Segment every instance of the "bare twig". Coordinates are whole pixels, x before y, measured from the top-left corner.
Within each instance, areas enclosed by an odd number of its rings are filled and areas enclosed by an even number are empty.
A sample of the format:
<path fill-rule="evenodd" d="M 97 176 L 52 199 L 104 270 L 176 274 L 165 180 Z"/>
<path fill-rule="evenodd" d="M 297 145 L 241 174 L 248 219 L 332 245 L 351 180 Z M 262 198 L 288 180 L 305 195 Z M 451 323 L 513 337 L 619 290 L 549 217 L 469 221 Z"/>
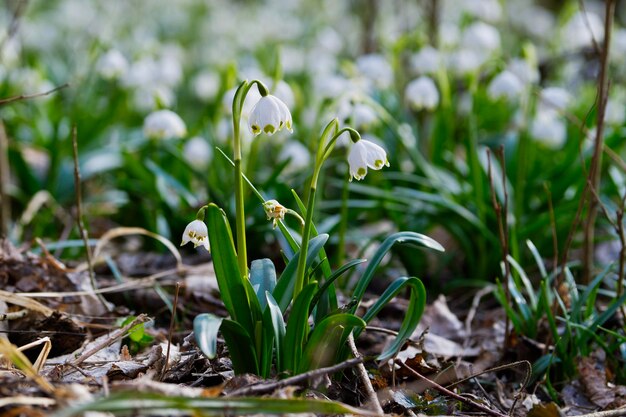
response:
<path fill-rule="evenodd" d="M 76 125 L 72 127 L 72 133 L 73 157 L 74 163 L 74 176 L 76 204 L 76 220 L 81 237 L 83 240 L 85 248 L 91 285 L 93 290 L 97 290 L 97 285 L 95 277 L 95 274 L 92 262 L 91 249 L 89 245 L 88 235 L 83 222 L 81 179 L 78 156 L 77 131 Z M 108 311 L 110 310 L 108 304 L 104 298 L 100 293 L 96 293 L 98 298 Z"/>
<path fill-rule="evenodd" d="M 69 82 L 64 84 L 56 87 L 52 89 L 45 92 L 32 94 L 23 94 L 16 96 L 0 99 L 0 106 L 8 104 L 17 101 L 31 99 L 49 95 L 54 93 L 65 88 L 69 87 Z"/>
<path fill-rule="evenodd" d="M 70 362 L 68 363 L 75 366 L 80 365 L 87 359 L 103 349 L 111 345 L 117 341 L 123 338 L 136 326 L 145 323 L 151 319 L 145 314 L 139 314 L 132 322 L 121 328 L 111 333 L 109 337 L 91 348 L 90 350 L 84 352 L 78 357 Z"/>
<path fill-rule="evenodd" d="M 164 376 L 165 376 L 168 369 L 168 366 L 170 354 L 171 344 L 176 316 L 178 301 L 180 286 L 180 282 L 177 282 L 176 285 L 171 317 L 169 329 L 167 350 L 166 351 L 165 364 L 161 373 L 160 379 L 163 380 Z"/>
<path fill-rule="evenodd" d="M 609 79 L 608 75 L 609 67 L 609 53 L 615 9 L 615 0 L 607 0 L 605 9 L 604 36 L 604 40 L 601 55 L 600 69 L 598 80 L 597 107 L 598 105 L 596 134 L 594 146 L 594 150 L 588 177 L 589 181 L 589 187 L 597 191 L 600 185 L 602 158 L 602 151 L 604 143 L 604 120 L 609 91 Z M 583 256 L 583 282 L 588 283 L 591 278 L 593 268 L 595 235 L 595 223 L 597 215 L 599 201 L 594 195 L 589 195 L 589 210 L 584 227 Z"/>
<path fill-rule="evenodd" d="M 384 412 L 369 378 L 367 371 L 363 363 L 359 363 L 357 366 L 357 371 L 362 382 L 372 407 L 373 411 L 382 416 L 384 415 Z M 360 358 L 362 357 L 358 351 L 355 344 L 354 337 L 351 332 L 348 338 L 348 344 L 355 358 Z"/>
<path fill-rule="evenodd" d="M 13 312 L 9 312 L 0 314 L 0 321 L 7 321 L 19 319 L 25 317 L 28 312 L 28 310 L 24 309 Z"/>
<path fill-rule="evenodd" d="M 287 386 L 301 384 L 311 379 L 337 372 L 344 369 L 350 368 L 358 364 L 363 362 L 363 358 L 353 358 L 329 367 L 321 368 L 278 381 L 268 383 L 264 383 L 238 389 L 232 392 L 227 394 L 227 396 L 242 396 L 263 394 L 272 392 L 277 389 Z"/>
<path fill-rule="evenodd" d="M 612 410 L 596 412 L 592 413 L 579 415 L 578 417 L 615 417 L 626 416 L 626 407 L 620 407 L 622 408 Z"/>
<path fill-rule="evenodd" d="M 11 215 L 9 198 L 8 194 L 8 190 L 10 179 L 10 174 L 8 152 L 8 138 L 3 124 L 0 120 L 0 236 L 8 236 Z"/>
<path fill-rule="evenodd" d="M 418 372 L 403 363 L 399 360 L 396 360 L 395 363 L 409 372 L 416 377 L 425 382 L 444 395 L 448 396 L 457 400 L 475 409 L 479 410 L 488 414 L 492 416 L 499 417 L 507 417 L 507 415 L 500 412 L 496 410 L 491 409 L 481 404 L 475 402 L 471 400 L 453 392 L 433 381 L 425 377 Z"/>
<path fill-rule="evenodd" d="M 488 166 L 488 176 L 491 192 L 492 203 L 498 223 L 498 229 L 502 255 L 502 260 L 505 269 L 504 286 L 507 305 L 511 303 L 511 298 L 509 286 L 511 281 L 510 278 L 511 276 L 510 265 L 507 259 L 509 252 L 509 242 L 507 222 L 508 210 L 508 193 L 506 185 L 506 178 L 504 149 L 502 146 L 498 151 L 497 156 L 501 163 L 503 195 L 504 200 L 502 206 L 497 199 L 493 178 L 491 166 L 491 152 L 487 148 Z M 504 350 L 508 349 L 510 334 L 510 319 L 506 314 L 505 328 Z"/>

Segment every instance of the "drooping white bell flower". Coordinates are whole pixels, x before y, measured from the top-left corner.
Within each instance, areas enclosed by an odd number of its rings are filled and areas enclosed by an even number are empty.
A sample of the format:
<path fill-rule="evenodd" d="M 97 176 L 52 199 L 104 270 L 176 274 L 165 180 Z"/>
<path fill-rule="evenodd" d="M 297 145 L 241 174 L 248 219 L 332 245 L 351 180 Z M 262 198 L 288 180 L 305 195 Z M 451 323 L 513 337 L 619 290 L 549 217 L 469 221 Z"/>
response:
<path fill-rule="evenodd" d="M 393 68 L 386 58 L 380 54 L 368 54 L 359 57 L 356 61 L 356 65 L 359 72 L 378 88 L 385 89 L 391 85 L 393 81 Z"/>
<path fill-rule="evenodd" d="M 433 110 L 439 104 L 440 96 L 434 81 L 430 78 L 425 76 L 422 76 L 410 82 L 405 89 L 405 98 L 410 107 L 415 110 L 423 110 L 421 109 Z"/>
<path fill-rule="evenodd" d="M 520 79 L 516 75 L 506 69 L 493 78 L 489 85 L 487 90 L 489 97 L 493 100 L 504 98 L 507 100 L 512 101 L 518 98 L 522 92 L 524 87 Z"/>
<path fill-rule="evenodd" d="M 183 233 L 181 245 L 182 246 L 190 242 L 194 243 L 194 247 L 203 246 L 208 252 L 210 249 L 208 237 L 208 230 L 206 224 L 202 220 L 196 219 L 188 224 L 185 229 Z"/>
<path fill-rule="evenodd" d="M 255 135 L 265 132 L 266 134 L 271 135 L 280 130 L 284 127 L 292 133 L 292 119 L 290 111 L 282 101 L 273 95 L 269 94 L 260 99 L 255 105 L 250 114 L 248 122 L 250 131 Z"/>
<path fill-rule="evenodd" d="M 144 122 L 143 129 L 144 134 L 147 138 L 154 139 L 174 138 L 177 139 L 184 137 L 187 132 L 185 123 L 177 114 L 170 110 L 158 110 L 147 116 Z"/>
<path fill-rule="evenodd" d="M 389 166 L 386 151 L 380 146 L 370 141 L 363 139 L 361 139 L 352 145 L 348 155 L 349 170 L 351 182 L 353 178 L 360 180 L 366 176 L 368 168 L 379 170 L 385 166 Z"/>

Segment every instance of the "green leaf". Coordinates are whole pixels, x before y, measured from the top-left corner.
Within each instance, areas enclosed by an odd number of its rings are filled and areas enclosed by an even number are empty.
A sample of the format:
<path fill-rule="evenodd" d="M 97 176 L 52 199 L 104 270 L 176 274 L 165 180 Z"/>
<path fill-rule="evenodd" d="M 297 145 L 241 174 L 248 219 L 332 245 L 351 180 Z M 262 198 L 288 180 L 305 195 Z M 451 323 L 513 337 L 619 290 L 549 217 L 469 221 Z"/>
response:
<path fill-rule="evenodd" d="M 355 415 L 374 416 L 378 414 L 367 410 L 359 409 L 337 402 L 324 400 L 304 399 L 250 398 L 227 398 L 223 397 L 211 398 L 194 398 L 175 396 L 166 396 L 161 394 L 134 392 L 122 392 L 71 407 L 61 408 L 52 417 L 69 417 L 82 415 L 88 411 L 97 411 L 111 413 L 118 415 L 152 414 L 157 415 L 176 415 L 184 410 L 183 414 L 221 416 L 226 413 L 234 415 L 268 414 L 314 413 L 324 415 Z"/>
<path fill-rule="evenodd" d="M 281 372 L 285 369 L 283 363 L 285 332 L 286 334 L 286 328 L 280 308 L 272 295 L 267 291 L 265 292 L 268 309 L 265 311 L 265 315 L 269 315 L 272 326 L 271 327 L 273 331 L 276 349 L 277 367 L 278 371 Z"/>
<path fill-rule="evenodd" d="M 368 285 L 371 281 L 377 268 L 385 255 L 388 253 L 395 244 L 405 244 L 424 247 L 442 252 L 446 250 L 437 242 L 433 239 L 427 236 L 413 232 L 406 232 L 401 232 L 395 233 L 386 238 L 376 252 L 367 268 L 364 272 L 355 289 L 353 299 L 357 299 L 357 303 L 351 310 L 351 314 L 356 311 Z"/>
<path fill-rule="evenodd" d="M 494 291 L 494 295 L 503 308 L 504 308 L 507 315 L 511 321 L 515 329 L 519 333 L 525 333 L 525 327 L 520 316 L 517 313 L 507 301 L 505 291 L 501 282 L 498 278 L 496 281 L 497 286 Z M 541 302 L 541 296 L 540 299 Z"/>
<path fill-rule="evenodd" d="M 368 324 L 384 306 L 390 302 L 401 291 L 407 287 L 411 289 L 409 303 L 405 316 L 397 335 L 394 341 L 379 355 L 377 359 L 383 361 L 389 359 L 399 352 L 405 342 L 412 334 L 415 330 L 423 314 L 426 302 L 426 290 L 421 280 L 415 277 L 402 277 L 393 281 L 372 307 L 364 314 L 363 319 Z M 355 331 L 355 338 L 361 332 Z"/>
<path fill-rule="evenodd" d="M 229 319 L 223 319 L 221 327 L 221 332 L 228 347 L 230 356 L 233 364 L 233 368 L 236 374 L 253 373 L 259 376 L 259 367 L 258 358 L 255 349 L 253 340 L 248 332 L 238 323 Z"/>
<path fill-rule="evenodd" d="M 242 277 L 238 266 L 237 257 L 232 237 L 232 233 L 224 212 L 217 205 L 209 204 L 205 212 L 211 250 L 215 272 L 222 300 L 231 317 L 245 328 L 249 334 L 254 334 L 255 327 L 248 295 L 243 280 L 247 279 Z"/>
<path fill-rule="evenodd" d="M 291 301 L 295 284 L 295 277 L 297 270 L 297 266 L 300 253 L 298 251 L 290 260 L 280 277 L 274 290 L 273 295 L 284 314 Z M 309 245 L 306 262 L 306 269 L 309 268 L 321 250 L 328 239 L 328 234 L 322 234 L 313 238 L 309 241 Z"/>
<path fill-rule="evenodd" d="M 363 328 L 367 325 L 364 320 L 352 314 L 346 313 L 341 313 L 326 317 L 316 325 L 312 332 L 306 345 L 298 372 L 300 373 L 330 365 L 336 362 L 341 348 L 345 343 L 348 336 L 353 329 L 358 328 Z"/>
<path fill-rule="evenodd" d="M 265 258 L 265 259 L 256 260 L 252 261 L 250 271 L 250 282 L 260 304 L 261 310 L 265 310 L 266 304 L 267 306 L 265 293 L 267 292 L 272 293 L 276 285 L 276 271 L 273 262 L 269 259 Z"/>
<path fill-rule="evenodd" d="M 308 319 L 309 315 L 309 307 L 314 296 L 317 290 L 317 282 L 312 282 L 304 287 L 293 303 L 293 307 L 290 313 L 286 329 L 285 337 L 284 362 L 285 370 L 295 371 L 298 367 L 301 358 L 305 340 L 309 329 Z"/>
<path fill-rule="evenodd" d="M 198 346 L 205 356 L 211 359 L 215 358 L 217 353 L 217 336 L 223 320 L 224 319 L 207 313 L 203 313 L 195 317 L 193 324 L 195 340 Z"/>
<path fill-rule="evenodd" d="M 346 272 L 358 265 L 367 261 L 366 259 L 356 259 L 348 262 L 339 268 L 330 275 L 324 282 L 320 287 L 313 300 L 311 303 L 311 308 L 315 307 L 321 296 L 326 289 L 338 278 Z"/>

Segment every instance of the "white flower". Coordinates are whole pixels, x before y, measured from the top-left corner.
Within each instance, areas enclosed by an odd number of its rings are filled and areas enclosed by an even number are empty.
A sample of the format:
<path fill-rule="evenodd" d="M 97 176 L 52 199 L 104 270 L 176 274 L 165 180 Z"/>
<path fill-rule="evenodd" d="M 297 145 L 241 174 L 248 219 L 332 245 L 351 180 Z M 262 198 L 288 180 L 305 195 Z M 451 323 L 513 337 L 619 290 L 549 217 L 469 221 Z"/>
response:
<path fill-rule="evenodd" d="M 495 22 L 501 19 L 502 15 L 502 8 L 498 0 L 464 0 L 461 6 L 464 11 L 473 16 L 489 22 Z"/>
<path fill-rule="evenodd" d="M 479 52 L 486 53 L 500 49 L 500 34 L 496 28 L 488 24 L 481 22 L 475 22 L 465 29 L 463 33 L 463 38 L 462 45 L 466 48 Z"/>
<path fill-rule="evenodd" d="M 271 135 L 280 130 L 284 127 L 292 133 L 292 120 L 290 111 L 282 101 L 273 95 L 268 95 L 261 98 L 255 105 L 250 114 L 248 122 L 250 130 L 255 136 L 263 132 Z"/>
<path fill-rule="evenodd" d="M 187 243 L 192 242 L 194 245 L 194 247 L 203 246 L 208 252 L 210 249 L 208 238 L 208 230 L 206 225 L 203 221 L 196 219 L 188 224 L 185 229 L 182 238 L 181 247 Z"/>
<path fill-rule="evenodd" d="M 493 100 L 504 98 L 511 101 L 519 97 L 522 92 L 524 87 L 520 79 L 510 71 L 506 70 L 503 71 L 493 78 L 489 85 L 487 90 L 489 97 Z"/>
<path fill-rule="evenodd" d="M 283 173 L 287 174 L 292 174 L 300 171 L 310 166 L 311 162 L 311 155 L 307 147 L 298 141 L 290 140 L 285 143 L 279 154 L 278 159 L 280 161 L 290 160 Z"/>
<path fill-rule="evenodd" d="M 104 79 L 116 79 L 122 77 L 127 71 L 129 67 L 128 62 L 122 53 L 115 49 L 111 49 L 99 58 L 97 65 L 97 71 Z"/>
<path fill-rule="evenodd" d="M 221 82 L 219 74 L 211 71 L 205 71 L 198 74 L 193 78 L 192 83 L 193 89 L 196 96 L 203 101 L 210 101 L 214 99 L 219 91 Z"/>
<path fill-rule="evenodd" d="M 209 163 L 212 159 L 213 153 L 212 149 L 204 138 L 196 136 L 186 142 L 183 148 L 183 156 L 189 165 L 199 170 L 207 168 Z"/>
<path fill-rule="evenodd" d="M 520 81 L 525 84 L 529 84 L 538 83 L 540 75 L 538 69 L 532 65 L 526 60 L 518 58 L 513 58 L 507 66 L 507 70 L 509 71 L 519 78 Z"/>
<path fill-rule="evenodd" d="M 405 98 L 408 104 L 415 110 L 419 110 L 423 109 L 432 110 L 439 104 L 439 93 L 435 84 L 431 78 L 423 76 L 412 81 L 406 86 L 405 93 Z"/>
<path fill-rule="evenodd" d="M 615 126 L 619 126 L 623 125 L 626 120 L 626 107 L 623 101 L 619 99 L 609 99 L 606 104 L 605 115 L 605 120 L 607 124 Z"/>
<path fill-rule="evenodd" d="M 599 43 L 603 42 L 604 34 L 604 24 L 601 18 L 596 14 L 589 11 L 585 12 L 579 11 L 571 18 L 563 28 L 561 43 L 564 49 L 569 50 L 583 48 L 592 45 L 594 39 Z"/>
<path fill-rule="evenodd" d="M 412 56 L 410 61 L 412 69 L 416 74 L 429 74 L 436 73 L 440 68 L 442 61 L 441 56 L 438 50 L 430 46 L 422 47 L 419 52 Z"/>
<path fill-rule="evenodd" d="M 393 83 L 393 69 L 390 64 L 384 56 L 379 54 L 367 54 L 359 57 L 356 62 L 357 70 L 377 87 L 381 89 L 386 89 Z"/>
<path fill-rule="evenodd" d="M 368 140 L 362 139 L 352 145 L 348 155 L 349 170 L 351 182 L 353 178 L 360 180 L 364 178 L 367 173 L 368 168 L 379 170 L 385 166 L 389 166 L 386 151 L 380 146 Z"/>
<path fill-rule="evenodd" d="M 143 129 L 144 135 L 149 138 L 153 139 L 176 138 L 176 139 L 184 137 L 186 134 L 186 126 L 183 120 L 175 113 L 169 110 L 158 110 L 147 116 L 144 122 Z"/>
<path fill-rule="evenodd" d="M 572 100 L 572 95 L 566 90 L 562 88 L 558 87 L 547 87 L 541 91 L 540 96 L 540 107 L 548 111 L 557 112 L 561 112 L 565 110 L 568 106 Z"/>
<path fill-rule="evenodd" d="M 563 120 L 557 117 L 557 114 L 553 112 L 542 112 L 537 115 L 533 121 L 531 127 L 531 135 L 536 139 L 542 142 L 550 148 L 555 149 L 562 147 L 566 138 L 566 126 Z"/>

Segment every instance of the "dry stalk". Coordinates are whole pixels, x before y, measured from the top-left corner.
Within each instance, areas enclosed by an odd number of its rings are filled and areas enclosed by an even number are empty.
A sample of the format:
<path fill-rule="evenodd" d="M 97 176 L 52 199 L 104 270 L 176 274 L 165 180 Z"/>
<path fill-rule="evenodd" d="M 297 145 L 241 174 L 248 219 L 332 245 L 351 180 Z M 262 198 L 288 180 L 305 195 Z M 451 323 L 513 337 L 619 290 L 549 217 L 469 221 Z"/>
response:
<path fill-rule="evenodd" d="M 8 138 L 2 121 L 0 121 L 0 236 L 8 236 L 11 214 L 11 208 L 8 194 L 8 190 L 10 181 L 10 174 L 8 152 Z"/>
<path fill-rule="evenodd" d="M 378 415 L 383 416 L 384 412 L 369 378 L 367 371 L 363 363 L 359 363 L 357 366 L 357 371 L 362 382 L 370 402 L 373 409 Z M 348 344 L 355 358 L 361 358 L 362 356 L 358 351 L 355 344 L 354 337 L 351 332 L 348 338 Z"/>
<path fill-rule="evenodd" d="M 507 259 L 509 252 L 509 240 L 507 223 L 508 209 L 508 193 L 506 185 L 506 178 L 505 163 L 504 148 L 500 147 L 496 156 L 500 160 L 502 174 L 503 204 L 498 201 L 494 184 L 491 166 L 491 153 L 489 149 L 487 150 L 488 166 L 488 176 L 491 193 L 492 203 L 498 223 L 498 229 L 502 255 L 502 260 L 505 269 L 504 286 L 507 305 L 511 303 L 511 297 L 509 287 L 511 280 L 511 276 L 510 265 Z M 506 314 L 505 327 L 505 336 L 503 350 L 506 351 L 509 345 L 510 327 L 510 319 Z"/>
<path fill-rule="evenodd" d="M 602 151 L 604 143 L 604 120 L 609 91 L 609 79 L 608 75 L 609 67 L 608 63 L 612 29 L 615 10 L 615 0 L 607 0 L 605 10 L 605 29 L 603 45 L 601 52 L 601 64 L 598 79 L 598 83 L 597 104 L 598 108 L 597 115 L 597 128 L 594 146 L 594 150 L 588 178 L 588 188 L 594 190 L 598 190 L 600 185 L 602 161 Z M 595 225 L 598 209 L 599 200 L 596 195 L 588 193 L 589 199 L 589 210 L 584 227 L 583 258 L 583 282 L 586 283 L 590 282 L 593 272 L 593 268 L 595 236 Z"/>
<path fill-rule="evenodd" d="M 17 101 L 31 99 L 49 95 L 54 93 L 65 88 L 69 87 L 70 83 L 66 83 L 56 87 L 50 90 L 40 93 L 30 94 L 23 94 L 2 99 L 0 99 L 0 106 L 8 104 Z"/>
<path fill-rule="evenodd" d="M 92 256 L 87 233 L 83 220 L 82 200 L 81 179 L 78 156 L 77 131 L 76 125 L 72 127 L 72 133 L 73 157 L 74 163 L 74 181 L 75 185 L 76 207 L 77 211 L 76 216 L 76 220 L 81 237 L 83 240 L 85 248 L 91 285 L 93 290 L 97 290 L 97 285 L 92 260 Z M 110 310 L 108 304 L 101 293 L 96 292 L 95 294 L 108 311 Z"/>

